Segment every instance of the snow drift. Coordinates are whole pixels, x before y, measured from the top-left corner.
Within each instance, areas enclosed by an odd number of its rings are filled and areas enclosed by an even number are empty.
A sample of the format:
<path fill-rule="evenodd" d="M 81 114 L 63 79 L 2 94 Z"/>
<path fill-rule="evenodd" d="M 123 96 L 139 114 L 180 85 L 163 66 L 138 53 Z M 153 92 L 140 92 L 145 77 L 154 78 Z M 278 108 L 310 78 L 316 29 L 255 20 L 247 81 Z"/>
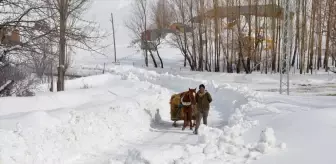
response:
<path fill-rule="evenodd" d="M 136 142 L 140 140 L 143 133 L 148 132 L 151 121 L 154 117 L 157 108 L 167 109 L 166 101 L 170 94 L 166 89 L 154 86 L 150 83 L 128 80 L 123 80 L 124 77 L 109 75 L 98 76 L 68 81 L 67 86 L 69 91 L 57 93 L 45 93 L 35 97 L 25 98 L 7 98 L 1 99 L 0 113 L 0 163 L 4 163 L 8 164 L 13 163 L 71 163 L 75 160 L 80 158 L 84 153 L 95 151 L 99 152 L 108 149 L 115 148 L 127 142 Z M 83 81 L 93 87 L 86 89 L 79 89 Z M 105 83 L 98 81 L 103 79 Z"/>
<path fill-rule="evenodd" d="M 266 106 L 262 104 L 262 97 L 255 92 L 243 87 L 233 87 L 229 85 L 217 85 L 213 80 L 196 80 L 166 73 L 162 74 L 133 67 L 118 66 L 107 69 L 108 74 L 67 81 L 66 86 L 69 91 L 57 93 L 41 93 L 34 97 L 26 98 L 10 98 L 2 99 L 0 104 L 0 161 L 7 163 L 73 163 L 78 160 L 86 157 L 86 153 L 101 152 L 116 149 L 123 145 L 130 148 L 123 159 L 109 158 L 110 163 L 132 163 L 136 161 L 144 163 L 178 163 L 239 162 L 257 159 L 262 154 L 273 148 L 278 147 L 272 130 L 268 129 L 261 139 L 252 143 L 244 143 L 243 135 L 245 131 L 258 124 L 258 122 L 249 118 L 247 113 L 254 110 L 266 110 Z M 205 84 L 207 89 L 212 95 L 214 100 L 211 107 L 211 114 L 210 127 L 200 126 L 199 136 L 192 135 L 191 131 L 185 133 L 184 137 L 190 138 L 195 137 L 194 144 L 156 143 L 147 134 L 153 134 L 152 130 L 158 127 L 152 125 L 170 122 L 169 98 L 173 94 L 197 87 L 201 83 Z M 172 139 L 174 133 L 180 133 L 180 128 L 170 132 L 161 127 L 161 135 L 165 134 L 168 136 L 167 140 Z M 129 145 L 142 145 L 146 141 L 147 145 L 138 147 Z M 190 137 L 186 133 L 190 133 Z"/>
<path fill-rule="evenodd" d="M 250 144 L 245 144 L 243 138 L 244 132 L 257 125 L 258 121 L 249 119 L 248 115 L 249 111 L 267 110 L 271 111 L 275 109 L 269 109 L 262 102 L 262 96 L 256 92 L 252 91 L 245 87 L 233 87 L 229 85 L 217 85 L 213 80 L 196 80 L 166 73 L 160 74 L 156 72 L 132 67 L 116 66 L 108 71 L 123 75 L 127 74 L 132 77 L 136 76 L 138 80 L 147 81 L 162 86 L 177 92 L 181 92 L 191 88 L 197 87 L 201 83 L 205 84 L 208 91 L 212 94 L 214 101 L 212 104 L 212 113 L 216 111 L 219 115 L 221 123 L 214 127 L 207 127 L 201 126 L 198 141 L 198 146 L 194 146 L 193 150 L 188 153 L 182 153 L 176 156 L 176 153 L 188 149 L 191 145 L 187 144 L 183 146 L 179 145 L 167 145 L 167 149 L 161 149 L 156 152 L 160 152 L 158 158 L 153 158 L 153 150 L 150 150 L 151 153 L 146 153 L 146 150 L 138 150 L 139 152 L 135 154 L 133 149 L 128 156 L 128 162 L 136 154 L 135 157 L 149 163 L 207 163 L 211 161 L 215 158 L 222 162 L 240 162 L 258 159 L 261 154 L 266 153 L 271 149 L 276 148 L 284 148 L 283 143 L 279 145 L 276 142 L 274 131 L 270 128 L 261 132 L 260 140 Z M 166 152 L 174 147 L 174 155 Z M 226 156 L 232 156 L 228 159 Z M 169 158 L 161 158 L 165 156 Z"/>

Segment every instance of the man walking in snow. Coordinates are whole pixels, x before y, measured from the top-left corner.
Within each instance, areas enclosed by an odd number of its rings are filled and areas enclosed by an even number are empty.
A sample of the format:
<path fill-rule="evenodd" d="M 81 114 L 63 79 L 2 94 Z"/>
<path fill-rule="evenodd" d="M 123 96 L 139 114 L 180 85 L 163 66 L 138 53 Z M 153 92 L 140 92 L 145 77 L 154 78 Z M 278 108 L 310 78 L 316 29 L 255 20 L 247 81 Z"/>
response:
<path fill-rule="evenodd" d="M 210 107 L 210 103 L 212 102 L 212 98 L 209 92 L 208 93 L 206 89 L 205 91 L 205 87 L 202 83 L 199 87 L 199 90 L 196 94 L 197 111 L 196 120 L 196 127 L 194 133 L 194 134 L 198 134 L 198 129 L 200 125 L 201 120 L 203 117 L 203 124 L 207 125 L 207 119 Z"/>

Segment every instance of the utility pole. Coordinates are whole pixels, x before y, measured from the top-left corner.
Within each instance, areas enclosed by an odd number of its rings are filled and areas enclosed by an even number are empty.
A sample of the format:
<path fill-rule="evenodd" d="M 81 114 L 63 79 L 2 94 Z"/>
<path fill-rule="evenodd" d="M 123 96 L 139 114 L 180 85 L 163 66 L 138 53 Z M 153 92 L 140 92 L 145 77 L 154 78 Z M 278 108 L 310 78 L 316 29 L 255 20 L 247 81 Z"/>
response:
<path fill-rule="evenodd" d="M 292 10 L 293 5 L 297 4 L 296 3 L 292 3 L 292 0 L 283 0 L 284 13 L 282 39 L 282 52 L 280 53 L 281 57 L 280 64 L 280 87 L 279 91 L 281 95 L 285 90 L 287 94 L 288 96 L 289 94 L 289 83 L 290 57 L 291 47 L 293 36 L 293 21 L 291 16 Z"/>
<path fill-rule="evenodd" d="M 60 48 L 59 61 L 58 72 L 57 91 L 64 91 L 64 83 L 65 65 L 65 49 L 66 41 L 65 34 L 67 18 L 68 4 L 68 0 L 59 0 L 60 22 L 60 37 L 59 44 Z"/>
<path fill-rule="evenodd" d="M 116 52 L 116 48 L 115 35 L 114 21 L 113 17 L 113 13 L 111 13 L 111 21 L 112 25 L 113 37 L 114 51 L 114 61 L 116 64 L 116 54 L 117 56 Z"/>

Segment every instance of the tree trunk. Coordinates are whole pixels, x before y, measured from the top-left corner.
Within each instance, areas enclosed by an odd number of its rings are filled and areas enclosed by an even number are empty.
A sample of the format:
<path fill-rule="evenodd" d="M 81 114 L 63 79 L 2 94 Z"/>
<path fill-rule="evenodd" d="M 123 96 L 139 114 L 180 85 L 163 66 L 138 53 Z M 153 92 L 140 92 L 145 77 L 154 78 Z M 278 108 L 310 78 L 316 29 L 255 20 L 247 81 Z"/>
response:
<path fill-rule="evenodd" d="M 278 40 L 277 47 L 277 53 L 278 51 L 277 60 L 278 60 L 277 65 L 277 72 L 280 72 L 280 65 L 281 61 L 279 52 L 280 54 L 281 50 L 280 52 L 281 45 L 280 47 L 281 43 L 280 45 L 281 41 L 281 39 L 280 34 L 281 36 L 281 31 L 279 20 L 277 20 L 277 42 Z"/>
<path fill-rule="evenodd" d="M 313 66 L 313 62 L 314 46 L 314 37 L 315 25 L 316 9 L 317 7 L 315 1 L 313 0 L 312 7 L 312 14 L 311 12 L 312 16 L 311 15 L 312 19 L 312 23 L 310 25 L 310 34 L 309 45 L 310 49 L 309 52 L 309 63 L 307 67 L 307 73 L 308 73 L 310 69 L 312 75 Z"/>
<path fill-rule="evenodd" d="M 234 40 L 233 35 L 234 37 L 234 32 L 235 31 L 231 30 L 231 51 L 230 56 L 231 54 L 230 63 L 230 67 L 231 73 L 234 73 L 233 63 L 234 63 L 236 67 L 236 62 L 234 62 L 236 58 L 236 56 L 234 46 L 234 42 L 235 44 Z M 233 5 L 233 2 L 232 3 Z"/>
<path fill-rule="evenodd" d="M 145 64 L 147 68 L 148 66 L 148 62 L 149 64 L 148 59 L 148 50 L 146 48 L 145 53 Z M 147 42 L 146 41 L 146 43 L 147 43 Z"/>
<path fill-rule="evenodd" d="M 271 54 L 272 52 L 271 61 L 272 59 L 271 66 L 272 68 L 271 69 L 274 74 L 276 71 L 276 55 L 277 57 L 276 52 L 277 49 L 276 46 L 277 48 L 276 43 L 277 43 L 276 40 L 277 42 L 276 37 L 277 39 L 276 30 L 277 30 L 276 25 L 276 20 L 275 18 L 271 18 L 272 22 L 271 20 L 272 32 L 272 50 Z M 272 5 L 274 5 L 274 1 L 272 1 Z"/>
<path fill-rule="evenodd" d="M 209 68 L 210 73 L 211 72 L 213 67 L 212 66 L 213 62 L 212 64 L 213 56 L 213 52 L 214 54 L 213 50 L 213 46 L 214 42 L 210 39 L 212 39 L 211 35 L 212 33 L 211 34 L 212 24 L 210 20 L 209 24 L 210 28 L 209 26 L 210 31 L 209 29 L 210 33 L 209 31 L 210 34 L 208 39 L 209 41 L 208 40 L 209 46 L 209 66 L 208 64 Z"/>
<path fill-rule="evenodd" d="M 152 58 L 155 69 L 156 68 L 158 67 L 154 56 L 152 51 L 150 50 L 149 50 L 151 58 Z"/>
<path fill-rule="evenodd" d="M 293 57 L 291 65 L 293 67 L 295 67 L 295 64 L 297 53 L 299 46 L 300 29 L 300 4 L 301 0 L 296 1 L 299 3 L 296 6 L 296 31 L 295 46 Z"/>
<path fill-rule="evenodd" d="M 184 52 L 185 56 L 184 61 L 184 67 L 186 67 L 186 61 L 188 60 L 187 57 L 187 45 L 188 47 L 187 41 L 187 37 L 186 32 L 187 31 L 183 30 L 184 38 Z M 182 11 L 182 23 L 185 24 L 185 11 Z M 182 10 L 184 10 L 184 4 L 183 6 L 184 2 L 182 0 L 181 2 Z"/>
<path fill-rule="evenodd" d="M 195 37 L 195 33 L 193 29 L 192 31 L 192 57 L 193 69 L 194 67 L 193 71 L 196 71 L 197 67 L 197 61 L 196 63 L 197 58 L 196 60 L 197 56 L 196 50 Z M 190 9 L 191 19 L 193 16 L 193 4 L 194 0 L 191 0 Z M 194 23 L 191 23 L 191 28 L 194 29 Z"/>
<path fill-rule="evenodd" d="M 163 61 L 160 55 L 157 47 L 156 48 L 156 52 L 160 62 L 161 68 L 164 68 Z"/>
<path fill-rule="evenodd" d="M 267 39 L 266 41 L 266 53 L 265 68 L 265 74 L 269 73 L 268 72 L 268 58 L 269 52 L 267 46 Z M 266 36 L 266 40 L 268 35 L 268 30 L 266 27 L 266 30 L 264 32 L 264 36 Z M 264 18 L 264 22 L 266 22 L 265 25 L 267 27 L 268 27 L 268 23 L 266 18 Z M 267 4 L 267 0 L 265 0 L 264 3 Z M 266 13 L 266 8 L 265 11 Z"/>
<path fill-rule="evenodd" d="M 252 31 L 251 16 L 249 16 L 248 23 L 248 35 L 249 39 L 247 40 L 249 40 L 248 51 L 247 63 L 246 68 L 248 73 L 249 73 L 251 68 L 250 63 L 250 62 L 252 55 L 252 50 L 251 48 L 253 44 L 250 44 L 251 41 L 252 43 L 251 39 L 252 41 L 251 37 L 252 39 Z M 249 10 L 252 10 L 251 4 L 251 0 L 248 1 Z M 257 27 L 255 30 L 255 33 L 257 33 L 257 29 L 258 31 Z M 255 57 L 257 56 L 256 52 L 255 55 L 254 53 Z M 257 26 L 257 25 L 254 26 L 258 27 Z M 255 40 L 257 39 L 256 37 Z"/>
<path fill-rule="evenodd" d="M 215 29 L 214 33 L 215 37 L 215 44 L 214 42 L 215 46 L 215 72 L 219 72 L 220 71 L 218 67 L 219 65 L 219 47 L 218 45 L 219 41 L 218 34 L 219 36 L 219 31 L 218 14 L 218 0 L 213 0 L 213 2 L 215 13 L 214 21 L 215 25 Z"/>
<path fill-rule="evenodd" d="M 327 28 L 326 41 L 326 45 L 325 52 L 324 63 L 323 61 L 324 65 L 323 66 L 326 72 L 328 71 L 329 54 L 330 36 L 331 27 L 332 23 L 331 20 L 332 6 L 333 0 L 327 0 L 328 8 L 328 15 Z"/>
<path fill-rule="evenodd" d="M 62 0 L 60 3 L 60 38 L 59 45 L 60 50 L 59 61 L 58 72 L 57 91 L 64 91 L 64 84 L 65 78 L 64 80 L 65 68 L 65 56 L 66 36 L 65 38 L 66 32 L 66 27 L 68 8 L 68 3 L 65 2 L 67 1 Z"/>
<path fill-rule="evenodd" d="M 306 47 L 305 40 L 305 31 L 307 30 L 306 27 L 306 1 L 304 0 L 302 0 L 302 6 L 301 10 L 302 8 L 303 19 L 302 23 L 301 38 L 300 55 L 300 74 L 303 74 L 304 69 L 305 57 L 305 51 Z"/>
<path fill-rule="evenodd" d="M 319 3 L 318 12 L 319 10 L 318 19 L 317 25 L 318 27 L 318 49 L 317 47 L 318 52 L 317 65 L 317 70 L 319 70 L 319 69 L 322 65 L 321 57 L 322 55 L 322 34 L 323 36 L 322 29 L 322 25 L 324 21 L 323 22 L 322 15 L 322 1 L 317 2 Z"/>
<path fill-rule="evenodd" d="M 204 25 L 203 17 L 204 11 L 204 0 L 200 0 L 200 4 L 198 5 L 201 7 L 198 7 L 199 12 L 197 12 L 201 14 L 201 20 L 202 20 L 199 24 L 199 51 L 198 55 L 199 53 L 198 67 L 198 71 L 203 71 L 203 43 L 202 25 Z"/>
<path fill-rule="evenodd" d="M 205 57 L 205 70 L 208 71 L 209 71 L 208 64 L 209 57 L 208 54 L 209 54 L 208 47 L 208 42 L 209 44 L 208 37 L 208 33 L 207 29 L 208 31 L 207 22 L 205 26 L 204 24 L 205 28 L 205 54 L 206 52 Z M 205 21 L 207 21 L 206 19 Z"/>

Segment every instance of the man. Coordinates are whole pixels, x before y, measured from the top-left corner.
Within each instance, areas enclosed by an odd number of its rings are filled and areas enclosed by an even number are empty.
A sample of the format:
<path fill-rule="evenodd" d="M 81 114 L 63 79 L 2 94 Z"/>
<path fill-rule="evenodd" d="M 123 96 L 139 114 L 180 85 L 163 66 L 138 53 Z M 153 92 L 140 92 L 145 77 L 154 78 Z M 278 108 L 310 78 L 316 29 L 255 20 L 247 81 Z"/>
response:
<path fill-rule="evenodd" d="M 203 124 L 207 125 L 207 119 L 210 107 L 210 103 L 212 102 L 212 98 L 209 92 L 208 93 L 206 89 L 205 91 L 205 87 L 202 83 L 199 87 L 199 91 L 196 94 L 197 111 L 196 122 L 196 127 L 194 133 L 194 134 L 198 134 L 198 129 L 200 125 L 201 120 L 203 117 Z"/>

